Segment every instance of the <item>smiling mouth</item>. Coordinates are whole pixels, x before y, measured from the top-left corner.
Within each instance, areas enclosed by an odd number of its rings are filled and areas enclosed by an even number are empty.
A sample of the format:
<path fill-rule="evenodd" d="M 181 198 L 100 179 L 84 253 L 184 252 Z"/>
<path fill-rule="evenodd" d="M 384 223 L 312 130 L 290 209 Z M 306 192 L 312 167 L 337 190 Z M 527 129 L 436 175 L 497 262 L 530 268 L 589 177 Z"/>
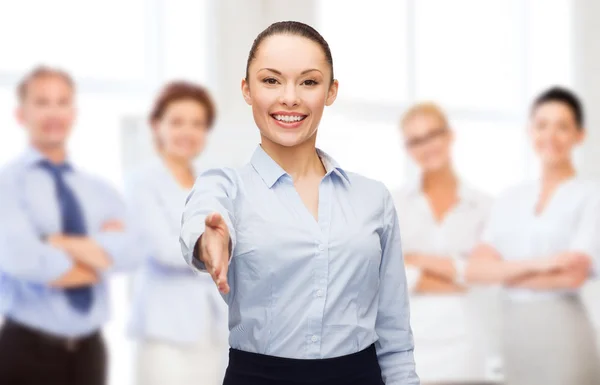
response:
<path fill-rule="evenodd" d="M 304 120 L 307 116 L 308 115 L 289 115 L 271 114 L 271 117 L 280 122 L 285 123 L 296 123 Z"/>

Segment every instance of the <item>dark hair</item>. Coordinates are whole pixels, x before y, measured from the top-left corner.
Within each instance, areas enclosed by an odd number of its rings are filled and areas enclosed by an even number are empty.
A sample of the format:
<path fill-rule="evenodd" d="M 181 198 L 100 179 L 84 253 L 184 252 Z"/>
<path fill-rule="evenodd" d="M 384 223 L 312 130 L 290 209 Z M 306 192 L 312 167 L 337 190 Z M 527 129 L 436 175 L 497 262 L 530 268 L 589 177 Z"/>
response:
<path fill-rule="evenodd" d="M 551 102 L 558 102 L 567 106 L 572 112 L 578 127 L 581 130 L 584 126 L 584 113 L 582 104 L 578 96 L 570 90 L 559 86 L 555 86 L 541 93 L 534 101 L 531 108 L 531 114 L 533 114 L 537 108 L 544 104 Z"/>
<path fill-rule="evenodd" d="M 167 84 L 163 88 L 156 99 L 149 116 L 150 123 L 153 123 L 161 119 L 169 105 L 174 102 L 186 99 L 190 99 L 201 105 L 206 109 L 207 117 L 207 127 L 212 128 L 216 115 L 216 110 L 212 99 L 208 91 L 202 86 L 188 82 L 182 81 L 176 81 Z"/>
<path fill-rule="evenodd" d="M 306 38 L 318 44 L 321 48 L 331 68 L 331 81 L 334 81 L 333 68 L 333 61 L 331 51 L 327 42 L 317 30 L 306 24 L 295 21 L 280 21 L 272 24 L 258 35 L 254 41 L 250 50 L 248 57 L 246 69 L 246 79 L 249 79 L 249 66 L 254 59 L 261 43 L 267 38 L 274 35 L 286 34 L 298 36 Z"/>
<path fill-rule="evenodd" d="M 17 86 L 17 97 L 20 102 L 24 100 L 27 95 L 28 87 L 33 81 L 43 77 L 55 77 L 59 78 L 69 85 L 69 87 L 75 90 L 75 83 L 71 75 L 64 70 L 44 65 L 41 65 L 34 68 L 23 77 L 20 81 Z"/>

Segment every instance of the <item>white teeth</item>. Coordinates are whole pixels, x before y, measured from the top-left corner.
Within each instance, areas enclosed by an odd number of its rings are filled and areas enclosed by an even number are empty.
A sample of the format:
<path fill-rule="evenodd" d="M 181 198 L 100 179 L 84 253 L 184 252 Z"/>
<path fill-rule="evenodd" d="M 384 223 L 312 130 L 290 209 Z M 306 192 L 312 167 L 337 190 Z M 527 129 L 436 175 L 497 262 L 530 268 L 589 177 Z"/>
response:
<path fill-rule="evenodd" d="M 280 115 L 274 115 L 274 118 L 277 120 L 285 122 L 297 122 L 303 120 L 305 116 L 298 116 Z"/>

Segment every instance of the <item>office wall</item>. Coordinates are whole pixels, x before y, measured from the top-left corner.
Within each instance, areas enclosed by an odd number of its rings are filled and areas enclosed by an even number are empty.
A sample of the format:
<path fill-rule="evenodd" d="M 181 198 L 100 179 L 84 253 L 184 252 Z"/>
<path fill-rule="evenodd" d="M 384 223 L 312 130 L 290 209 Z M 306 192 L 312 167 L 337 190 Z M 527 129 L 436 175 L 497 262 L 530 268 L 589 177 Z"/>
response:
<path fill-rule="evenodd" d="M 581 95 L 585 103 L 587 137 L 577 157 L 578 167 L 582 175 L 597 180 L 600 184 L 600 52 L 598 40 L 600 36 L 600 25 L 597 20 L 600 13 L 600 2 L 593 0 L 573 0 L 573 46 L 572 57 L 574 68 L 574 86 Z M 584 293 L 586 301 L 599 331 L 600 331 L 600 282 L 596 281 L 588 284 Z"/>

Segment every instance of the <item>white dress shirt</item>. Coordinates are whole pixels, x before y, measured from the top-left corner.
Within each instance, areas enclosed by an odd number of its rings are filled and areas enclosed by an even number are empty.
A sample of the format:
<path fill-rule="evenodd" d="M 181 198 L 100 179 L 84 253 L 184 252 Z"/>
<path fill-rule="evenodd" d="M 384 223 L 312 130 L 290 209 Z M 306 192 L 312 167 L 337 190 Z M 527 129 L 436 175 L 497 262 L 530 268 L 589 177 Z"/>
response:
<path fill-rule="evenodd" d="M 411 318 L 415 339 L 415 362 L 422 381 L 444 381 L 481 380 L 485 371 L 482 354 L 477 351 L 473 340 L 479 336 L 473 331 L 476 326 L 467 302 L 465 295 L 453 294 L 446 295 L 418 294 L 414 292 L 421 273 L 418 268 L 408 266 L 407 271 L 411 292 Z M 462 182 L 459 184 L 458 201 L 446 214 L 440 222 L 436 219 L 428 200 L 421 188 L 421 180 L 417 179 L 395 195 L 395 200 L 399 218 L 402 240 L 403 255 L 412 253 L 466 259 L 473 247 L 477 244 L 489 212 L 491 199 Z"/>
<path fill-rule="evenodd" d="M 541 183 L 537 181 L 524 183 L 510 189 L 499 197 L 492 210 L 490 220 L 483 234 L 483 242 L 493 247 L 504 259 L 513 260 L 547 257 L 566 251 L 580 251 L 592 257 L 595 266 L 600 256 L 600 186 L 594 182 L 575 177 L 564 182 L 556 189 L 540 214 L 536 214 L 536 208 L 541 192 Z M 569 290 L 535 291 L 527 289 L 505 289 L 509 298 L 517 300 L 528 300 L 547 297 L 553 297 L 562 293 L 573 293 L 578 290 Z"/>
<path fill-rule="evenodd" d="M 128 179 L 127 190 L 130 206 L 138 221 L 137 225 L 142 231 L 144 248 L 147 256 L 144 265 L 136 278 L 132 317 L 129 328 L 132 335 L 137 338 L 155 340 L 176 344 L 198 344 L 200 339 L 211 338 L 211 332 L 215 327 L 225 333 L 227 329 L 227 310 L 209 275 L 197 276 L 182 258 L 179 240 L 181 217 L 189 190 L 180 186 L 163 162 L 157 159 L 138 170 Z"/>

